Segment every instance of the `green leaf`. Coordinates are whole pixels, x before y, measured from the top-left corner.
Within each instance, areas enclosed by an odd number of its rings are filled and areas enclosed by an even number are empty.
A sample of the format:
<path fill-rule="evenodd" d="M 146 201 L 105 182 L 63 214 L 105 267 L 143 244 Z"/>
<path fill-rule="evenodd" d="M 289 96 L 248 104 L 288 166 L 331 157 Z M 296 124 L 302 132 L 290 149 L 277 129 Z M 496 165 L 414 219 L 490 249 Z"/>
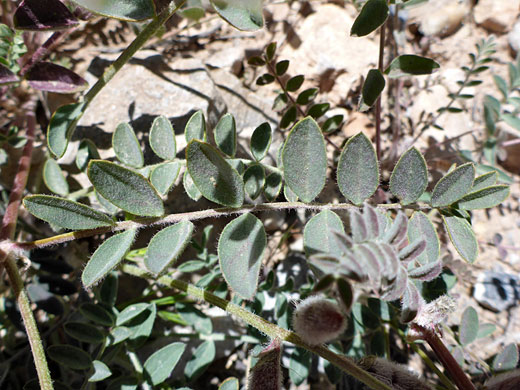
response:
<path fill-rule="evenodd" d="M 470 224 L 465 219 L 451 215 L 442 215 L 442 218 L 450 239 L 460 256 L 466 261 L 470 263 L 474 263 L 478 256 L 478 243 Z"/>
<path fill-rule="evenodd" d="M 256 31 L 264 26 L 262 11 L 262 0 L 251 0 L 247 1 L 239 0 L 209 0 L 219 15 L 221 17 L 235 28 L 245 31 Z"/>
<path fill-rule="evenodd" d="M 218 243 L 218 254 L 220 266 L 224 277 L 229 286 L 239 295 L 244 299 L 253 300 L 257 287 L 259 273 L 267 242 L 264 228 L 262 222 L 250 213 L 241 216 L 230 222 L 223 230 Z"/>
<path fill-rule="evenodd" d="M 223 116 L 219 121 L 216 126 L 214 132 L 215 142 L 220 151 L 231 157 L 235 156 L 237 145 L 237 141 L 236 126 L 234 116 L 228 113 Z"/>
<path fill-rule="evenodd" d="M 286 90 L 289 92 L 293 92 L 299 89 L 303 83 L 305 79 L 303 75 L 298 75 L 289 79 L 286 84 Z"/>
<path fill-rule="evenodd" d="M 126 323 L 126 327 L 128 327 L 132 333 L 129 339 L 132 340 L 139 340 L 148 338 L 151 334 L 157 313 L 156 305 L 152 302 L 145 310 L 128 322 Z"/>
<path fill-rule="evenodd" d="M 133 129 L 128 123 L 120 123 L 113 134 L 112 141 L 112 145 L 117 158 L 124 164 L 134 168 L 141 168 L 144 164 L 144 159 L 141 147 Z"/>
<path fill-rule="evenodd" d="M 93 344 L 97 344 L 102 343 L 105 339 L 105 334 L 96 327 L 87 323 L 75 322 L 67 322 L 64 326 L 65 333 L 77 340 L 84 342 Z"/>
<path fill-rule="evenodd" d="M 496 331 L 497 328 L 496 325 L 489 323 L 479 324 L 479 329 L 478 331 L 477 338 L 484 338 L 489 336 Z"/>
<path fill-rule="evenodd" d="M 256 164 L 250 166 L 244 173 L 244 177 L 245 189 L 247 193 L 253 200 L 257 198 L 260 194 L 264 186 L 265 182 L 265 171 L 262 165 Z"/>
<path fill-rule="evenodd" d="M 501 116 L 502 121 L 503 120 L 509 125 L 517 130 L 520 130 L 520 118 L 512 114 L 507 113 L 503 113 Z"/>
<path fill-rule="evenodd" d="M 315 104 L 311 106 L 307 112 L 307 115 L 315 119 L 319 118 L 325 114 L 329 109 L 331 104 L 327 103 L 321 103 L 319 104 Z"/>
<path fill-rule="evenodd" d="M 466 195 L 471 188 L 473 184 L 475 173 L 475 169 L 473 163 L 466 163 L 453 170 L 439 180 L 432 192 L 431 205 L 434 207 L 440 207 L 447 206 L 454 203 Z"/>
<path fill-rule="evenodd" d="M 53 345 L 48 347 L 46 351 L 48 355 L 51 359 L 64 366 L 76 370 L 81 370 L 88 369 L 92 366 L 92 362 L 88 353 L 79 348 L 67 345 Z"/>
<path fill-rule="evenodd" d="M 359 111 L 363 112 L 366 111 L 376 102 L 384 88 L 386 83 L 384 78 L 381 72 L 377 69 L 371 69 L 368 73 L 362 88 L 362 93 L 359 106 Z"/>
<path fill-rule="evenodd" d="M 101 325 L 111 327 L 114 323 L 114 318 L 112 314 L 106 310 L 103 306 L 91 303 L 83 303 L 79 308 L 80 313 L 86 318 L 96 323 Z"/>
<path fill-rule="evenodd" d="M 111 162 L 99 160 L 93 160 L 89 163 L 88 172 L 88 176 L 95 189 L 105 198 L 112 203 L 122 209 L 132 214 L 142 216 L 152 216 L 157 217 L 164 214 L 164 207 L 161 198 L 157 192 L 146 178 L 135 172 Z"/>
<path fill-rule="evenodd" d="M 100 212 L 82 204 L 65 199 L 52 196 L 42 195 L 33 195 L 24 198 L 23 203 L 25 208 L 33 215 L 47 222 L 60 227 L 73 230 L 92 229 L 105 226 L 112 226 L 116 224 L 110 217 Z"/>
<path fill-rule="evenodd" d="M 476 177 L 474 181 L 471 189 L 471 193 L 475 192 L 482 189 L 492 186 L 496 183 L 498 178 L 498 174 L 496 171 L 492 171 Z"/>
<path fill-rule="evenodd" d="M 510 190 L 509 185 L 494 185 L 471 193 L 463 197 L 458 203 L 458 208 L 465 210 L 481 209 L 494 207 L 500 204 L 509 196 Z"/>
<path fill-rule="evenodd" d="M 78 151 L 76 155 L 75 163 L 79 170 L 83 171 L 87 169 L 89 161 L 93 159 L 100 159 L 100 156 L 96 146 L 90 139 L 83 139 L 80 143 Z"/>
<path fill-rule="evenodd" d="M 144 262 L 147 269 L 156 275 L 160 274 L 180 256 L 191 239 L 194 227 L 193 223 L 189 221 L 183 221 L 165 228 L 158 232 L 150 241 Z"/>
<path fill-rule="evenodd" d="M 279 173 L 273 172 L 266 177 L 264 188 L 264 194 L 267 200 L 270 202 L 274 201 L 279 195 L 282 187 L 282 177 Z"/>
<path fill-rule="evenodd" d="M 256 161 L 260 161 L 267 155 L 272 139 L 272 132 L 270 124 L 268 122 L 264 122 L 254 130 L 250 140 L 250 145 L 252 154 Z"/>
<path fill-rule="evenodd" d="M 94 189 L 95 196 L 100 205 L 110 214 L 112 215 L 118 212 L 119 208 L 114 205 L 96 191 Z"/>
<path fill-rule="evenodd" d="M 191 176 L 188 171 L 189 170 L 186 170 L 183 176 L 183 184 L 185 191 L 190 198 L 195 201 L 198 201 L 202 196 L 202 194 L 196 186 Z"/>
<path fill-rule="evenodd" d="M 497 75 L 493 75 L 493 79 L 497 87 L 505 99 L 507 99 L 508 95 L 508 89 L 507 82 L 501 77 Z"/>
<path fill-rule="evenodd" d="M 277 76 L 283 76 L 286 72 L 290 63 L 289 60 L 283 60 L 278 62 L 277 62 L 275 66 L 275 69 Z"/>
<path fill-rule="evenodd" d="M 225 379 L 220 385 L 218 389 L 219 390 L 239 390 L 239 381 L 238 379 L 234 377 L 230 377 L 230 378 Z"/>
<path fill-rule="evenodd" d="M 115 327 L 110 331 L 109 338 L 109 342 L 107 346 L 111 346 L 116 345 L 126 340 L 131 336 L 132 332 L 127 327 L 121 326 L 117 326 L 119 327 Z"/>
<path fill-rule="evenodd" d="M 56 161 L 52 159 L 48 159 L 44 164 L 43 173 L 43 178 L 46 185 L 48 189 L 57 194 L 63 196 L 67 196 L 69 193 L 69 186 L 65 177 L 60 167 Z"/>
<path fill-rule="evenodd" d="M 515 368 L 518 362 L 519 358 L 518 351 L 517 347 L 515 343 L 511 343 L 506 346 L 504 350 L 497 355 L 493 361 L 493 370 L 498 372 L 511 370 Z"/>
<path fill-rule="evenodd" d="M 311 202 L 321 191 L 325 185 L 327 165 L 327 158 L 324 138 L 318 125 L 312 118 L 308 117 L 298 122 L 290 132 L 285 142 L 282 153 L 282 158 L 284 173 L 284 178 L 286 183 L 295 194 L 304 202 Z"/>
<path fill-rule="evenodd" d="M 97 360 L 93 360 L 93 365 L 94 373 L 89 377 L 88 382 L 96 382 L 101 381 L 108 378 L 112 375 L 112 373 L 108 366 L 101 361 Z"/>
<path fill-rule="evenodd" d="M 400 55 L 392 61 L 384 73 L 390 78 L 397 78 L 405 76 L 422 75 L 430 74 L 440 67 L 438 63 L 431 59 L 414 55 Z"/>
<path fill-rule="evenodd" d="M 147 303 L 139 303 L 133 304 L 128 306 L 117 315 L 116 326 L 120 326 L 125 324 L 137 317 L 151 307 L 151 305 Z"/>
<path fill-rule="evenodd" d="M 413 214 L 408 223 L 408 229 L 407 233 L 409 242 L 412 243 L 422 238 L 426 243 L 426 249 L 416 258 L 419 263 L 423 265 L 437 261 L 440 255 L 440 241 L 435 228 L 433 224 L 427 216 L 427 215 L 419 211 L 413 212 Z"/>
<path fill-rule="evenodd" d="M 173 127 L 169 120 L 164 116 L 158 116 L 153 122 L 150 131 L 149 138 L 149 142 L 152 149 L 157 156 L 164 160 L 173 160 L 176 155 L 176 141 Z"/>
<path fill-rule="evenodd" d="M 290 188 L 287 184 L 283 186 L 283 191 L 285 199 L 289 202 L 296 202 L 298 201 L 298 197 Z"/>
<path fill-rule="evenodd" d="M 375 193 L 379 183 L 379 169 L 375 151 L 371 142 L 362 132 L 349 139 L 340 155 L 337 171 L 337 180 L 338 186 L 341 192 L 348 200 L 357 205 L 361 204 L 367 199 Z"/>
<path fill-rule="evenodd" d="M 322 132 L 326 134 L 333 132 L 339 129 L 339 128 L 343 122 L 344 118 L 344 116 L 340 114 L 331 117 L 326 120 L 322 126 Z"/>
<path fill-rule="evenodd" d="M 155 15 L 155 8 L 152 0 L 134 0 L 130 1 L 124 0 L 72 0 L 77 4 L 86 9 L 96 14 L 106 17 L 129 21 L 138 21 L 153 18 Z"/>
<path fill-rule="evenodd" d="M 155 188 L 161 195 L 165 195 L 169 192 L 176 180 L 179 174 L 180 170 L 180 164 L 176 161 L 172 162 L 167 162 L 157 165 L 151 172 L 150 176 L 150 180 L 152 184 Z"/>
<path fill-rule="evenodd" d="M 216 350 L 214 341 L 210 340 L 205 340 L 202 344 L 198 346 L 193 355 L 191 360 L 186 364 L 185 370 L 185 374 L 189 382 L 195 379 L 212 363 L 215 358 Z"/>
<path fill-rule="evenodd" d="M 350 35 L 359 37 L 367 35 L 374 31 L 385 22 L 389 14 L 389 9 L 386 0 L 368 0 L 360 11 L 360 13 L 354 22 L 351 28 Z"/>
<path fill-rule="evenodd" d="M 282 117 L 279 124 L 280 128 L 284 129 L 288 127 L 292 123 L 296 120 L 297 116 L 297 110 L 295 106 L 290 106 L 292 107 L 288 108 Z"/>
<path fill-rule="evenodd" d="M 205 118 L 203 113 L 200 109 L 192 115 L 188 121 L 185 128 L 185 136 L 187 144 L 194 139 L 202 141 L 206 141 L 206 127 Z"/>
<path fill-rule="evenodd" d="M 230 166 L 214 147 L 210 145 L 193 139 L 187 146 L 186 151 L 187 169 L 197 187 L 204 197 L 213 202 L 230 207 L 238 207 L 242 206 L 244 198 L 244 184 L 242 178 L 235 169 Z"/>
<path fill-rule="evenodd" d="M 422 194 L 426 189 L 428 182 L 428 173 L 425 159 L 419 151 L 415 148 L 411 148 L 401 156 L 392 173 L 390 180 L 390 189 L 393 194 L 400 199 L 402 204 L 405 205 L 415 202 Z"/>
<path fill-rule="evenodd" d="M 275 81 L 275 77 L 272 75 L 268 73 L 265 73 L 259 77 L 258 78 L 256 81 L 256 84 L 260 86 L 267 85 Z"/>
<path fill-rule="evenodd" d="M 144 362 L 144 375 L 148 382 L 155 386 L 165 381 L 171 374 L 181 357 L 186 347 L 185 343 L 176 342 L 163 347 L 154 353 Z"/>
<path fill-rule="evenodd" d="M 273 60 L 276 53 L 277 48 L 277 44 L 276 42 L 272 42 L 266 47 L 265 52 L 266 59 L 267 61 L 271 61 Z"/>
<path fill-rule="evenodd" d="M 131 246 L 135 237 L 137 230 L 135 229 L 130 229 L 127 231 L 114 235 L 100 245 L 94 253 L 82 273 L 82 282 L 85 288 L 89 288 L 98 282 L 108 274 L 113 268 L 117 266 L 124 257 Z"/>
<path fill-rule="evenodd" d="M 299 93 L 299 94 L 296 101 L 298 105 L 305 105 L 309 103 L 315 99 L 318 93 L 319 92 L 317 88 L 309 88 Z"/>
<path fill-rule="evenodd" d="M 459 337 L 460 343 L 464 346 L 476 340 L 478 334 L 479 326 L 479 321 L 478 314 L 473 307 L 469 306 L 465 310 L 462 315 L 460 326 L 460 330 Z"/>
<path fill-rule="evenodd" d="M 311 354 L 306 350 L 302 348 L 296 347 L 291 355 L 289 365 L 289 375 L 292 382 L 297 386 L 301 385 L 304 381 L 308 378 L 311 364 Z"/>
<path fill-rule="evenodd" d="M 179 302 L 175 304 L 177 311 L 180 316 L 186 323 L 194 328 L 196 332 L 202 334 L 207 335 L 211 335 L 213 331 L 213 327 L 211 319 L 206 314 L 201 311 L 197 309 L 192 305 Z"/>
<path fill-rule="evenodd" d="M 310 219 L 305 226 L 303 234 L 303 241 L 306 255 L 309 257 L 317 253 L 333 254 L 334 255 L 341 256 L 343 252 L 342 248 L 339 244 L 334 232 L 345 233 L 343 223 L 340 218 L 335 212 L 328 210 L 324 210 Z"/>
<path fill-rule="evenodd" d="M 76 127 L 77 122 L 81 117 L 86 104 L 84 103 L 75 103 L 73 104 L 68 104 L 60 107 L 55 111 L 50 120 L 47 131 L 47 140 L 49 149 L 53 155 L 59 158 L 64 155 L 71 137 Z"/>

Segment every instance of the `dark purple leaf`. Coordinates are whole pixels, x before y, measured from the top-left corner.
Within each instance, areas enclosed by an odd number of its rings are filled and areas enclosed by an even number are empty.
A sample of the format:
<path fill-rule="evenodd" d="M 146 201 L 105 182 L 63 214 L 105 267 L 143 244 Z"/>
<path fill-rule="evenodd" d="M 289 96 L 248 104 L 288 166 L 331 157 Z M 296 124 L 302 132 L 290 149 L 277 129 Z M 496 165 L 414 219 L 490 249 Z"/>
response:
<path fill-rule="evenodd" d="M 384 234 L 383 240 L 391 245 L 399 247 L 402 242 L 406 237 L 407 233 L 408 220 L 405 214 L 401 212 L 399 212 L 396 217 L 390 229 Z"/>
<path fill-rule="evenodd" d="M 73 93 L 81 91 L 88 87 L 88 83 L 81 77 L 72 71 L 58 65 L 46 62 L 41 62 L 33 66 L 26 75 L 26 79 L 31 87 L 40 90 L 59 93 Z"/>
<path fill-rule="evenodd" d="M 402 267 L 400 267 L 395 280 L 384 293 L 381 297 L 382 300 L 388 301 L 392 301 L 397 299 L 401 297 L 406 289 L 408 279 L 406 270 Z"/>
<path fill-rule="evenodd" d="M 411 261 L 415 259 L 425 251 L 426 247 L 426 241 L 423 239 L 419 239 L 414 242 L 408 245 L 399 252 L 399 256 L 400 260 L 407 264 Z"/>
<path fill-rule="evenodd" d="M 367 227 L 368 233 L 369 238 L 375 238 L 379 236 L 380 232 L 379 220 L 378 215 L 375 209 L 366 202 L 363 209 L 363 215 L 365 223 Z"/>
<path fill-rule="evenodd" d="M 383 271 L 383 275 L 389 280 L 393 280 L 395 279 L 400 268 L 400 264 L 398 256 L 395 249 L 391 245 L 384 243 L 380 243 L 378 244 L 381 248 L 386 257 L 386 261 L 387 265 Z"/>
<path fill-rule="evenodd" d="M 19 6 L 16 11 L 13 18 L 14 25 L 16 29 L 29 30 L 57 30 L 71 28 L 78 24 L 77 20 L 64 4 L 57 0 L 24 0 Z"/>
<path fill-rule="evenodd" d="M 350 224 L 352 233 L 352 237 L 354 242 L 358 243 L 366 241 L 368 237 L 367 227 L 363 218 L 362 214 L 356 209 L 351 209 L 349 213 L 350 219 Z"/>
<path fill-rule="evenodd" d="M 19 81 L 18 77 L 12 72 L 8 69 L 2 65 L 0 65 L 0 85 L 4 85 L 11 84 L 15 83 Z"/>

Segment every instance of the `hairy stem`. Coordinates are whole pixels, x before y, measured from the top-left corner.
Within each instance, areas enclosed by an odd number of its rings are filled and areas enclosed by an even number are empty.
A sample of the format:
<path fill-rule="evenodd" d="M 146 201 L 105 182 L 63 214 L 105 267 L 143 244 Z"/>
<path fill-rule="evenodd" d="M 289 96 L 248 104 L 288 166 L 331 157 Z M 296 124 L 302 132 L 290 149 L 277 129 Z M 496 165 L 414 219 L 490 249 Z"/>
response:
<path fill-rule="evenodd" d="M 26 249 L 39 248 L 106 233 L 131 229 L 139 229 L 154 226 L 171 224 L 186 220 L 193 221 L 209 218 L 221 217 L 244 214 L 249 212 L 253 213 L 286 210 L 294 210 L 298 209 L 315 211 L 330 210 L 345 210 L 361 207 L 348 203 L 333 204 L 323 203 L 312 203 L 308 204 L 299 202 L 274 202 L 255 205 L 245 205 L 239 208 L 220 208 L 189 212 L 172 214 L 159 218 L 138 218 L 134 220 L 118 222 L 115 226 L 70 232 L 43 239 L 32 241 L 16 243 L 11 244 L 16 248 L 21 249 Z M 407 209 L 422 210 L 431 209 L 431 207 L 425 204 L 408 205 L 404 206 L 397 203 L 391 204 L 380 204 L 375 207 L 387 210 L 396 209 Z"/>
<path fill-rule="evenodd" d="M 313 346 L 307 344 L 295 333 L 279 327 L 241 307 L 217 296 L 209 292 L 182 281 L 167 276 L 163 276 L 157 279 L 157 282 L 163 285 L 180 290 L 197 299 L 205 301 L 224 310 L 230 314 L 239 318 L 257 329 L 271 338 L 279 338 L 288 342 L 306 349 L 322 357 L 330 362 L 343 371 L 357 379 L 365 384 L 370 388 L 374 390 L 392 390 L 389 386 L 383 383 L 361 368 L 345 356 L 339 355 L 328 349 L 325 345 Z M 148 279 L 149 275 L 146 271 L 138 267 L 126 264 L 122 266 L 122 271 L 134 276 Z"/>
<path fill-rule="evenodd" d="M 63 31 L 56 31 L 45 41 L 43 45 L 36 50 L 24 64 L 20 72 L 21 76 L 25 75 L 35 64 L 45 59 L 52 51 L 63 39 L 66 36 L 71 33 L 74 29 Z"/>
<path fill-rule="evenodd" d="M 376 102 L 375 108 L 376 142 L 376 148 L 377 160 L 381 162 L 381 96 L 379 96 Z M 385 35 L 386 29 L 386 23 L 380 27 L 379 57 L 378 60 L 378 68 L 380 72 L 383 72 L 384 64 L 383 65 L 384 59 Z"/>

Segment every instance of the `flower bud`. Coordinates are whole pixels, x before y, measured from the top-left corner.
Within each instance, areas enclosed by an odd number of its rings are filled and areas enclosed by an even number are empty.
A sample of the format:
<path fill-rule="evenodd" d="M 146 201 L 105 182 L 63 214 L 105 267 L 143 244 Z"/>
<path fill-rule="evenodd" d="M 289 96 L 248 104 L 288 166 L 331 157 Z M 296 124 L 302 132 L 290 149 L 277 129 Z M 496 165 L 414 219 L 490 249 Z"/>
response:
<path fill-rule="evenodd" d="M 323 297 L 315 296 L 311 296 L 302 301 L 296 308 L 293 314 L 292 322 L 295 332 L 301 337 L 303 341 L 310 345 L 318 345 L 333 340 L 345 331 L 347 324 L 346 318 L 337 304 L 331 302 Z"/>
<path fill-rule="evenodd" d="M 281 340 L 275 337 L 268 346 L 263 349 L 257 356 L 258 360 L 254 367 L 252 368 L 248 378 L 247 390 L 280 390 L 282 381 L 281 362 Z"/>
<path fill-rule="evenodd" d="M 413 322 L 414 323 L 433 332 L 440 333 L 439 324 L 446 320 L 447 316 L 454 311 L 456 307 L 454 299 L 446 295 L 443 295 L 431 302 L 422 306 Z M 422 338 L 422 336 L 411 326 L 408 336 L 409 341 Z"/>

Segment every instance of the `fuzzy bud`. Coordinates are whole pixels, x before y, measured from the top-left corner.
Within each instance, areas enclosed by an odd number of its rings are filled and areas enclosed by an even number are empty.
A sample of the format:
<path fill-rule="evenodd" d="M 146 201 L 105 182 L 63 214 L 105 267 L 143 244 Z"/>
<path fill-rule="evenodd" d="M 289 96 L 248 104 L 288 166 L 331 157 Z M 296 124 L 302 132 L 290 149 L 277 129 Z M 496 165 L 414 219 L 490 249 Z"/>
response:
<path fill-rule="evenodd" d="M 281 352 L 282 352 L 280 339 L 276 338 L 271 341 L 269 345 L 262 350 L 257 356 L 258 360 L 254 367 L 252 368 L 248 378 L 247 390 L 280 390 L 282 381 L 281 362 Z"/>
<path fill-rule="evenodd" d="M 413 322 L 414 323 L 433 332 L 440 333 L 439 324 L 445 321 L 450 314 L 455 310 L 456 306 L 454 299 L 446 295 L 443 295 L 431 302 L 422 306 Z M 411 327 L 408 336 L 408 340 L 413 340 L 423 338 Z"/>
<path fill-rule="evenodd" d="M 302 301 L 296 308 L 293 314 L 292 322 L 295 332 L 301 337 L 303 341 L 310 345 L 318 345 L 335 339 L 345 331 L 347 324 L 346 318 L 338 305 L 318 296 L 311 296 Z"/>
<path fill-rule="evenodd" d="M 359 361 L 359 365 L 368 372 L 381 381 L 385 383 L 395 390 L 432 390 L 432 388 L 424 382 L 408 369 L 406 366 L 397 364 L 374 356 L 370 356 L 364 358 Z"/>
<path fill-rule="evenodd" d="M 486 390 L 515 390 L 520 389 L 520 369 L 512 371 L 498 375 L 490 379 L 485 383 L 484 388 Z"/>

